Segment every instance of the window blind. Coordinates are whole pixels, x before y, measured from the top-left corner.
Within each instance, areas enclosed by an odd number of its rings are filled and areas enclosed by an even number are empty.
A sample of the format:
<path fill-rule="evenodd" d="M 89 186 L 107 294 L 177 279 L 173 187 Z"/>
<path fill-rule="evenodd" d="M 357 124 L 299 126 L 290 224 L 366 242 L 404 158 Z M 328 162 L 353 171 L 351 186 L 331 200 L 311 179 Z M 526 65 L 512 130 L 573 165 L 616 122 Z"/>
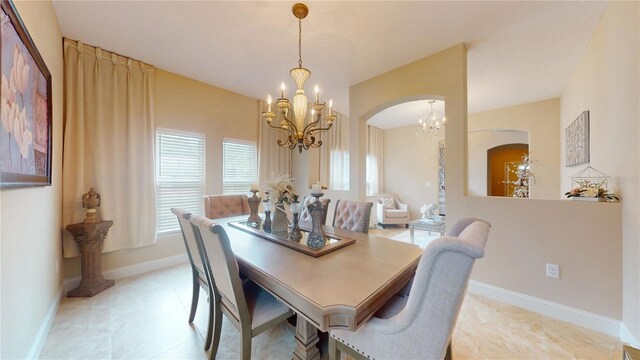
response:
<path fill-rule="evenodd" d="M 257 147 L 255 142 L 226 138 L 223 141 L 223 194 L 246 194 L 250 191 L 251 184 L 257 182 Z"/>
<path fill-rule="evenodd" d="M 200 133 L 190 133 L 177 130 L 158 128 L 156 132 L 156 189 L 157 233 L 161 234 L 180 230 L 176 216 L 170 210 L 174 207 L 182 208 L 195 215 L 203 215 L 203 197 L 205 190 L 205 135 Z"/>

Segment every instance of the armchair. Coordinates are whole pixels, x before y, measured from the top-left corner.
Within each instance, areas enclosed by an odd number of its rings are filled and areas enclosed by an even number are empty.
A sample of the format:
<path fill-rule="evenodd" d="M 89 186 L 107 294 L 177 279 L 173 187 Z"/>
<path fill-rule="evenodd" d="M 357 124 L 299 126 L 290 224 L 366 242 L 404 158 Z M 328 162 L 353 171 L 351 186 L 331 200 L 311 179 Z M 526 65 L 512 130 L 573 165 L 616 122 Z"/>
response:
<path fill-rule="evenodd" d="M 376 203 L 376 214 L 378 223 L 382 226 L 383 230 L 386 225 L 399 224 L 404 224 L 407 229 L 410 221 L 409 214 L 408 205 L 401 203 L 395 193 L 376 193 L 377 200 Z"/>

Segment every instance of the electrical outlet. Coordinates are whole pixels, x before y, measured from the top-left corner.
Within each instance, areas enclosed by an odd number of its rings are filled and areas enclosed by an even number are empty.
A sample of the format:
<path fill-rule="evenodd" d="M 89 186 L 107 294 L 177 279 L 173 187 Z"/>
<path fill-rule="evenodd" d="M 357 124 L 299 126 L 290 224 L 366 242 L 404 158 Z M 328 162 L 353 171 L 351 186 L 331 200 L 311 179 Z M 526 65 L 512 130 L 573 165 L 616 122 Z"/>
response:
<path fill-rule="evenodd" d="M 546 266 L 546 276 L 552 278 L 559 279 L 560 277 L 560 269 L 559 265 L 547 263 Z"/>

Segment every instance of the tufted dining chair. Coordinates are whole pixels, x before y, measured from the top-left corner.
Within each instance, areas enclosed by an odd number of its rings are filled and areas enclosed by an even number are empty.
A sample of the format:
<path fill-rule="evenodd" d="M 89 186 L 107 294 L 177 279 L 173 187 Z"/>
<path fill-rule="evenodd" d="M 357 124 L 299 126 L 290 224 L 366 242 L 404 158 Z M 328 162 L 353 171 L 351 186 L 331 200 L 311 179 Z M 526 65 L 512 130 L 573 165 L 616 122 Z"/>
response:
<path fill-rule="evenodd" d="M 339 359 L 342 351 L 357 359 L 391 359 L 451 359 L 450 342 L 453 330 L 466 290 L 470 273 L 476 259 L 483 257 L 490 226 L 486 221 L 468 218 L 460 220 L 454 224 L 448 235 L 432 241 L 425 249 L 418 266 L 407 296 L 401 293 L 396 295 L 364 324 L 354 332 L 343 330 L 330 330 L 329 351 L 330 359 Z"/>
<path fill-rule="evenodd" d="M 250 215 L 250 210 L 247 195 L 206 195 L 203 197 L 204 201 L 205 216 L 210 219 L 214 219 L 234 216 L 243 215 Z"/>
<path fill-rule="evenodd" d="M 192 323 L 194 319 L 197 308 L 199 296 L 199 292 L 201 287 L 210 295 L 210 289 L 200 252 L 201 250 L 200 242 L 198 238 L 199 234 L 195 232 L 194 228 L 190 221 L 191 214 L 182 209 L 172 207 L 171 212 L 177 216 L 192 271 L 192 295 L 190 311 L 188 322 Z M 205 344 L 205 351 L 209 348 L 211 344 L 210 336 L 213 325 L 213 314 L 211 311 L 209 315 L 207 331 L 207 340 Z"/>
<path fill-rule="evenodd" d="M 336 203 L 332 226 L 338 228 L 346 230 L 359 232 L 368 233 L 369 223 L 373 202 L 365 202 L 346 200 L 338 200 Z"/>
<path fill-rule="evenodd" d="M 233 252 L 226 232 L 223 227 L 204 217 L 195 216 L 190 220 L 200 235 L 202 249 L 201 253 L 211 291 L 214 295 L 214 299 L 210 303 L 210 309 L 214 314 L 214 330 L 209 336 L 213 336 L 211 347 L 210 359 L 215 359 L 220 339 L 222 320 L 223 313 L 240 333 L 241 337 L 240 346 L 240 359 L 251 359 L 251 346 L 252 338 L 278 324 L 293 315 L 292 311 L 284 304 L 253 282 L 247 279 L 242 281 L 239 275 L 239 267 Z"/>
<path fill-rule="evenodd" d="M 312 220 L 311 215 L 308 209 L 309 204 L 315 201 L 315 197 L 311 196 L 308 196 L 303 199 L 302 208 L 300 212 L 299 219 L 299 224 L 304 227 L 311 227 Z M 319 199 L 323 204 L 325 208 L 325 211 L 321 220 L 321 224 L 326 224 L 326 220 L 328 209 L 329 204 L 331 200 L 326 198 Z"/>

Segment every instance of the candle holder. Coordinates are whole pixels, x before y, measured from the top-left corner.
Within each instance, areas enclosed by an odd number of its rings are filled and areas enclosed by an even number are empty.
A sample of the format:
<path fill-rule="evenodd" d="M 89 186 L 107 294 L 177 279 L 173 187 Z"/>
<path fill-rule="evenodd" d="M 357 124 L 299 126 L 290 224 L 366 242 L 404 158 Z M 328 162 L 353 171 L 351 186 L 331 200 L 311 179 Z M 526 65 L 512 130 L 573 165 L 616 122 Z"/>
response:
<path fill-rule="evenodd" d="M 266 232 L 271 232 L 271 203 L 267 193 L 267 199 L 263 200 L 263 206 L 265 210 L 265 219 L 263 225 L 263 230 Z"/>
<path fill-rule="evenodd" d="M 309 248 L 315 249 L 319 249 L 326 245 L 327 237 L 323 230 L 323 226 L 322 222 L 323 216 L 326 211 L 324 204 L 318 199 L 325 194 L 321 193 L 312 193 L 311 195 L 317 199 L 313 202 L 308 205 L 308 209 L 312 219 L 312 228 L 308 236 L 307 244 Z"/>
<path fill-rule="evenodd" d="M 290 206 L 291 212 L 292 210 L 293 218 L 292 227 L 288 237 L 290 240 L 298 242 L 302 239 L 302 234 L 298 225 L 299 214 L 301 209 L 301 204 L 295 199 Z"/>
<path fill-rule="evenodd" d="M 247 221 L 247 225 L 257 228 L 260 226 L 261 220 L 258 214 L 258 210 L 261 198 L 255 194 L 259 191 L 258 190 L 250 190 L 253 194 L 253 196 L 248 198 L 249 207 L 251 211 Z"/>

